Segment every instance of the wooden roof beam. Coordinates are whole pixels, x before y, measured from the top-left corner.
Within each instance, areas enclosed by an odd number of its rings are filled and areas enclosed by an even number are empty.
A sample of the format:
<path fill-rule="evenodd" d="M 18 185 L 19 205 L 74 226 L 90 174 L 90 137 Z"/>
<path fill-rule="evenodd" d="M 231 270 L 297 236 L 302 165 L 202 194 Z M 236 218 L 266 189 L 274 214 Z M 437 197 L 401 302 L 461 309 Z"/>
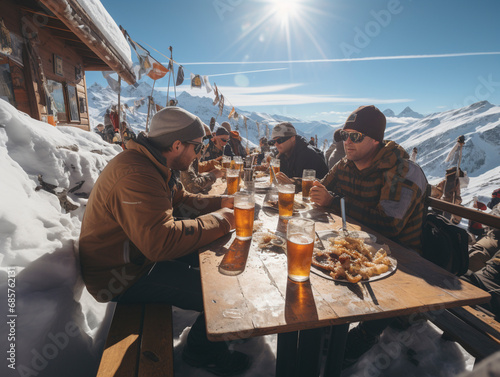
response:
<path fill-rule="evenodd" d="M 118 52 L 114 49 L 112 45 L 105 37 L 93 21 L 76 0 L 39 0 L 52 12 L 86 45 L 108 66 L 114 71 L 119 74 L 121 78 L 129 84 L 137 82 L 135 76 L 131 69 Z"/>

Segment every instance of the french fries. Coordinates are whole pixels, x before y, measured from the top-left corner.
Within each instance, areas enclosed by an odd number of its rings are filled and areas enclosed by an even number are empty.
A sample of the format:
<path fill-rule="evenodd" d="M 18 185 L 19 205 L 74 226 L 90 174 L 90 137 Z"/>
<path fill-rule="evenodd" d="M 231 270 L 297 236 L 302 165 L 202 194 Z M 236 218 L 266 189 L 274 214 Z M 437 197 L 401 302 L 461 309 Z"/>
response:
<path fill-rule="evenodd" d="M 315 249 L 312 262 L 316 266 L 325 270 L 330 271 L 330 276 L 335 279 L 344 279 L 352 283 L 357 283 L 362 280 L 367 280 L 371 277 L 387 272 L 392 265 L 390 258 L 388 258 L 387 253 L 383 248 L 376 250 L 373 246 L 365 244 L 363 240 L 350 237 L 345 237 L 340 236 L 328 239 L 329 245 L 325 250 Z"/>

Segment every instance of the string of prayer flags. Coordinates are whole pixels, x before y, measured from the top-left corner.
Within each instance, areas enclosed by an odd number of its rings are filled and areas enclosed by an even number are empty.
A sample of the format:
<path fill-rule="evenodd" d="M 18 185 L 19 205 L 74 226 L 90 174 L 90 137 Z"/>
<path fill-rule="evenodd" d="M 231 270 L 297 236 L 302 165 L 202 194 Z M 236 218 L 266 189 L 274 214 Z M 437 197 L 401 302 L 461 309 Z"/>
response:
<path fill-rule="evenodd" d="M 228 119 L 234 118 L 233 117 L 235 113 L 235 109 L 233 106 L 228 116 Z"/>
<path fill-rule="evenodd" d="M 209 93 L 213 90 L 209 81 L 209 80 L 208 76 L 204 75 L 206 76 L 203 76 L 203 80 L 207 91 L 207 93 Z"/>
<path fill-rule="evenodd" d="M 258 140 L 260 140 L 260 126 L 259 122 L 255 122 L 256 124 L 258 135 Z"/>
<path fill-rule="evenodd" d="M 181 65 L 179 65 L 176 82 L 175 86 L 178 86 L 182 84 L 184 80 L 184 73 L 183 66 Z"/>

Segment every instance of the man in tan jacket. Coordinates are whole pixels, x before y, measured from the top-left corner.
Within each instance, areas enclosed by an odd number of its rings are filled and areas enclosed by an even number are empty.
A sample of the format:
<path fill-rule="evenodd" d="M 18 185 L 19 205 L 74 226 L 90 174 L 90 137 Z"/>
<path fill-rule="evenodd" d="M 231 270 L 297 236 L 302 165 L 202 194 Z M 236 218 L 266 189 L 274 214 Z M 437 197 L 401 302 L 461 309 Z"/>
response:
<path fill-rule="evenodd" d="M 192 268 L 197 260 L 196 250 L 224 235 L 234 228 L 234 219 L 232 198 L 204 195 L 196 195 L 186 192 L 177 178 L 178 171 L 186 170 L 194 159 L 200 154 L 205 133 L 203 124 L 198 117 L 178 107 L 167 107 L 157 113 L 152 119 L 149 134 L 141 133 L 136 140 L 130 140 L 127 149 L 111 160 L 101 174 L 92 190 L 83 219 L 79 245 L 82 276 L 88 290 L 99 302 L 164 302 L 185 309 L 203 311 L 200 271 Z M 204 317 L 201 313 L 190 331 L 183 354 L 184 360 L 191 365 L 204 368 L 216 374 L 232 375 L 248 367 L 249 361 L 247 356 L 238 352 L 230 352 L 224 342 L 211 342 L 207 339 Z"/>

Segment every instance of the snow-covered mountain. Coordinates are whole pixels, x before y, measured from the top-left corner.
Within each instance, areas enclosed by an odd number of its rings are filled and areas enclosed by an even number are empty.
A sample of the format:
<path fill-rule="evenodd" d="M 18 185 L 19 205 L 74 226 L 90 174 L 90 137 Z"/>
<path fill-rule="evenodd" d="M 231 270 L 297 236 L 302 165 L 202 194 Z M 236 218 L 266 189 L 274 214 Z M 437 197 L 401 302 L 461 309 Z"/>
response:
<path fill-rule="evenodd" d="M 464 135 L 466 139 L 462 157 L 461 168 L 466 171 L 471 178 L 481 178 L 479 186 L 474 188 L 474 180 L 471 179 L 470 190 L 480 190 L 474 194 L 481 196 L 487 201 L 493 188 L 500 188 L 500 106 L 493 105 L 486 101 L 482 101 L 463 108 L 423 116 L 408 107 L 396 116 L 391 109 L 383 111 L 387 118 L 386 139 L 395 141 L 400 144 L 410 153 L 415 146 L 418 150 L 417 161 L 423 169 L 431 183 L 435 183 L 444 177 L 447 166 L 444 161 L 460 135 Z M 262 112 L 249 112 L 236 108 L 237 113 L 248 118 L 246 132 L 241 116 L 238 122 L 231 118 L 232 128 L 238 130 L 244 139 L 248 138 L 250 147 L 259 143 L 257 137 L 265 135 L 267 125 L 270 133 L 274 125 L 282 121 L 289 121 L 294 125 L 299 133 L 308 139 L 312 136 L 318 135 L 318 145 L 322 147 L 331 144 L 333 137 L 333 133 L 341 124 L 334 125 L 324 121 L 308 121 L 286 116 L 269 114 Z M 147 109 L 147 96 L 151 95 L 151 86 L 143 82 L 137 87 L 129 86 L 122 89 L 121 102 L 127 104 L 131 110 L 134 106 L 134 102 L 142 99 L 145 102 L 132 112 L 127 111 L 127 120 L 137 132 L 145 129 Z M 211 117 L 216 117 L 218 123 L 227 120 L 231 108 L 226 105 L 222 115 L 217 117 L 218 108 L 212 105 L 212 99 L 207 97 L 199 97 L 183 92 L 177 97 L 178 105 L 199 116 L 208 125 Z M 101 122 L 107 108 L 111 105 L 117 103 L 117 95 L 108 87 L 104 88 L 96 83 L 88 87 L 90 113 L 93 125 Z M 155 102 L 163 106 L 166 102 L 166 95 L 155 90 L 153 95 Z"/>
<path fill-rule="evenodd" d="M 259 137 L 266 136 L 266 124 L 269 134 L 276 123 L 290 121 L 296 128 L 298 133 L 308 139 L 312 136 L 317 136 L 322 143 L 324 139 L 332 140 L 333 130 L 331 123 L 320 121 L 306 121 L 292 117 L 245 111 L 237 108 L 236 111 L 240 116 L 239 120 L 228 119 L 231 107 L 225 106 L 222 115 L 218 116 L 218 106 L 213 106 L 213 100 L 207 97 L 192 96 L 186 92 L 182 92 L 177 97 L 179 106 L 195 114 L 208 125 L 212 117 L 216 117 L 216 128 L 224 121 L 230 121 L 233 130 L 238 130 L 244 141 L 248 138 L 250 147 L 258 145 Z M 127 121 L 136 132 L 144 130 L 147 118 L 147 98 L 152 94 L 152 88 L 148 83 L 142 82 L 138 87 L 128 86 L 122 89 L 121 96 L 121 103 L 126 104 L 131 111 L 127 111 Z M 117 94 L 108 87 L 104 88 L 95 82 L 88 88 L 89 106 L 92 127 L 103 122 L 104 114 L 109 107 L 117 103 Z M 154 101 L 161 106 L 166 106 L 167 96 L 161 92 L 154 90 L 153 95 Z M 143 104 L 135 109 L 135 101 L 143 100 Z M 247 117 L 247 126 L 246 130 L 241 115 Z M 172 98 L 172 92 L 169 98 Z"/>

